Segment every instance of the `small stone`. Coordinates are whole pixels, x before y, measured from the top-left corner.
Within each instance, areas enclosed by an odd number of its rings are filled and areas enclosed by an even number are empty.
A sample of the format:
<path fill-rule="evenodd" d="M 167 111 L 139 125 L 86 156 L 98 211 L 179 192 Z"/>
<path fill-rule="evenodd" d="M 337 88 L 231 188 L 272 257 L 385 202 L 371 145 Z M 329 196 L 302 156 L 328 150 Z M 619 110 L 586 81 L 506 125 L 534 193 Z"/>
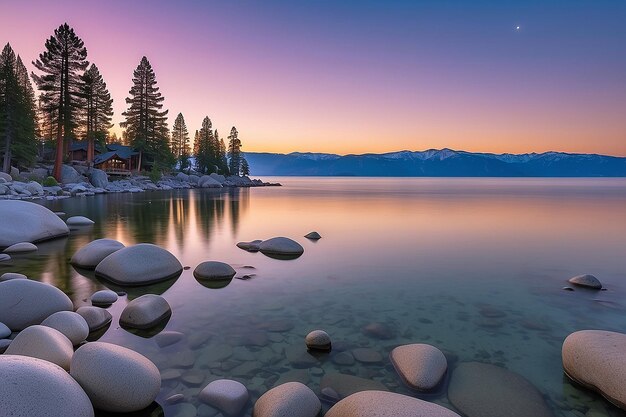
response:
<path fill-rule="evenodd" d="M 104 307 L 109 306 L 116 302 L 118 299 L 117 293 L 111 290 L 100 290 L 93 294 L 91 298 L 92 305 L 96 306 L 100 306 Z"/>
<path fill-rule="evenodd" d="M 0 262 L 6 262 L 11 260 L 11 256 L 7 254 L 1 253 L 0 254 Z"/>
<path fill-rule="evenodd" d="M 358 348 L 352 350 L 352 354 L 357 361 L 364 363 L 379 363 L 383 361 L 383 356 L 378 352 L 372 349 L 368 348 Z"/>
<path fill-rule="evenodd" d="M 198 399 L 203 402 L 220 410 L 226 414 L 231 415 L 238 415 L 245 406 L 248 400 L 249 395 L 245 386 L 239 382 L 233 380 L 221 379 L 210 383 L 198 394 Z"/>
<path fill-rule="evenodd" d="M 66 224 L 71 225 L 78 226 L 91 225 L 95 224 L 95 222 L 88 218 L 83 216 L 71 216 L 73 217 L 69 217 L 66 221 Z"/>
<path fill-rule="evenodd" d="M 353 356 L 350 352 L 341 352 L 337 354 L 336 354 L 332 359 L 335 364 L 345 366 L 349 366 L 354 364 L 355 360 Z"/>
<path fill-rule="evenodd" d="M 384 391 L 388 391 L 387 387 L 379 381 L 357 377 L 352 375 L 337 373 L 327 373 L 321 380 L 320 385 L 320 389 L 331 388 L 338 394 L 339 398 L 344 398 L 357 392 L 373 390 Z"/>
<path fill-rule="evenodd" d="M 72 343 L 75 346 L 84 341 L 89 336 L 89 327 L 85 319 L 79 313 L 68 311 L 61 311 L 51 315 L 40 324 L 57 330 L 67 337 Z"/>
<path fill-rule="evenodd" d="M 296 258 L 302 255 L 305 249 L 300 244 L 293 240 L 285 237 L 276 237 L 264 241 L 259 244 L 259 250 L 264 254 L 269 256 L 280 257 Z"/>
<path fill-rule="evenodd" d="M 184 338 L 184 334 L 176 331 L 163 331 L 158 334 L 154 337 L 155 341 L 159 347 L 163 348 L 174 344 L 180 342 Z"/>
<path fill-rule="evenodd" d="M 390 327 L 383 323 L 379 323 L 375 322 L 367 325 L 362 329 L 363 333 L 367 336 L 383 340 L 389 340 L 395 338 L 395 331 Z"/>
<path fill-rule="evenodd" d="M 168 409 L 168 415 L 179 417 L 197 417 L 197 411 L 196 407 L 192 404 L 188 403 L 178 403 L 169 408 Z"/>
<path fill-rule="evenodd" d="M 306 335 L 305 342 L 308 349 L 312 350 L 327 351 L 331 351 L 331 340 L 329 334 L 322 330 L 315 330 Z"/>
<path fill-rule="evenodd" d="M 305 238 L 313 240 L 317 240 L 321 239 L 321 235 L 317 232 L 316 231 L 312 231 L 304 236 Z"/>
<path fill-rule="evenodd" d="M 231 266 L 227 264 L 222 262 L 212 261 L 207 261 L 198 265 L 195 269 L 193 273 L 195 278 L 199 280 L 229 280 L 233 278 L 236 272 Z"/>
<path fill-rule="evenodd" d="M 110 323 L 112 319 L 112 315 L 106 310 L 102 308 L 93 306 L 84 306 L 77 309 L 76 312 L 84 318 L 88 325 L 90 333 L 100 329 L 106 326 Z"/>
<path fill-rule="evenodd" d="M 0 322 L 0 339 L 4 339 L 10 337 L 10 336 L 12 332 L 11 331 L 4 323 Z"/>
<path fill-rule="evenodd" d="M 568 280 L 569 283 L 579 286 L 594 289 L 602 289 L 602 285 L 600 281 L 593 275 L 585 274 L 586 275 L 581 275 L 573 277 Z"/>
<path fill-rule="evenodd" d="M 18 273 L 12 273 L 8 272 L 10 273 L 5 273 L 0 276 L 0 282 L 15 279 L 28 279 L 28 277 L 26 275 Z"/>
<path fill-rule="evenodd" d="M 444 354 L 440 350 L 433 346 L 425 344 L 411 344 L 409 345 L 399 346 L 391 351 L 390 358 L 394 367 L 405 383 L 411 388 L 420 391 L 428 391 L 434 389 L 441 381 L 447 370 L 447 361 Z"/>
<path fill-rule="evenodd" d="M 259 246 L 262 241 L 263 240 L 253 240 L 255 241 L 245 242 L 239 242 L 235 245 L 241 249 L 251 252 L 257 252 L 261 249 L 260 248 Z"/>
<path fill-rule="evenodd" d="M 268 391 L 259 398 L 254 406 L 253 415 L 257 417 L 315 417 L 321 412 L 321 403 L 313 391 L 306 386 L 298 382 L 289 382 L 278 386 Z"/>
<path fill-rule="evenodd" d="M 148 329 L 155 326 L 170 317 L 171 313 L 171 308 L 167 301 L 162 297 L 154 294 L 146 294 L 131 301 L 124 309 L 121 314 L 119 319 L 120 325 L 131 328 L 140 329 Z"/>
<path fill-rule="evenodd" d="M 29 242 L 20 242 L 22 243 L 17 243 L 6 248 L 3 252 L 6 253 L 21 253 L 37 251 L 38 250 L 37 246 Z"/>
<path fill-rule="evenodd" d="M 569 291 L 575 291 L 574 288 L 567 286 L 566 286 L 562 288 L 562 290 Z"/>
<path fill-rule="evenodd" d="M 185 398 L 183 394 L 174 394 L 166 399 L 165 402 L 167 404 L 174 404 L 182 402 L 184 399 Z"/>
<path fill-rule="evenodd" d="M 182 372 L 180 370 L 176 369 L 169 369 L 161 373 L 161 377 L 162 381 L 177 379 L 181 377 L 182 376 Z"/>
<path fill-rule="evenodd" d="M 68 338 L 60 332 L 52 328 L 40 325 L 33 325 L 21 331 L 10 344 L 5 353 L 7 355 L 18 355 L 27 356 L 44 360 L 55 364 L 66 370 L 70 370 L 70 363 L 74 352 L 72 344 Z"/>
<path fill-rule="evenodd" d="M 198 386 L 202 384 L 206 378 L 204 373 L 203 373 L 199 371 L 194 371 L 192 370 L 182 375 L 181 380 L 185 385 L 192 386 Z"/>

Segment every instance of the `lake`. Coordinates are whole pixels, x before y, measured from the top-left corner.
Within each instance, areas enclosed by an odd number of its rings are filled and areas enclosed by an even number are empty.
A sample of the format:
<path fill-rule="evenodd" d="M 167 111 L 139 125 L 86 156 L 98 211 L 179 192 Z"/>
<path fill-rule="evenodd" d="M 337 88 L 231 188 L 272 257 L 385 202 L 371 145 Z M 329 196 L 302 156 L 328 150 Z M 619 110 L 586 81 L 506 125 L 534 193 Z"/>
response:
<path fill-rule="evenodd" d="M 626 179 L 560 179 L 370 178 L 268 177 L 263 180 L 283 183 L 283 187 L 216 190 L 207 189 L 103 195 L 46 202 L 49 209 L 93 218 L 95 226 L 74 228 L 68 238 L 41 243 L 37 253 L 15 256 L 11 266 L 0 266 L 0 272 L 21 272 L 59 287 L 73 299 L 76 306 L 88 305 L 90 294 L 109 285 L 74 270 L 67 262 L 74 252 L 93 239 L 108 237 L 128 244 L 152 242 L 172 252 L 188 269 L 177 280 L 153 287 L 128 289 L 130 298 L 149 292 L 162 293 L 174 311 L 164 329 L 185 333 L 186 340 L 160 349 L 151 334 L 133 334 L 119 327 L 117 319 L 128 299 L 123 297 L 109 309 L 115 319 L 101 339 L 135 349 L 155 362 L 165 377 L 158 400 L 167 416 L 195 415 L 187 404 L 165 405 L 165 398 L 182 392 L 200 416 L 215 416 L 217 411 L 198 402 L 195 395 L 211 380 L 228 377 L 245 383 L 252 395 L 246 414 L 250 416 L 254 399 L 278 383 L 293 380 L 303 381 L 319 395 L 321 378 L 339 372 L 377 381 L 393 391 L 416 396 L 450 407 L 444 388 L 431 395 L 418 395 L 407 390 L 389 362 L 388 353 L 397 345 L 421 342 L 431 344 L 446 352 L 451 370 L 459 362 L 476 361 L 500 365 L 525 377 L 539 389 L 556 416 L 626 416 L 599 396 L 572 385 L 563 374 L 560 352 L 563 339 L 574 330 L 603 329 L 624 332 L 626 324 Z M 304 246 L 304 254 L 296 260 L 279 260 L 237 249 L 236 242 L 288 236 Z M 193 278 L 193 268 L 206 259 L 230 263 L 237 271 L 237 277 L 223 288 L 207 288 Z M 307 355 L 303 337 L 313 329 L 325 329 L 331 336 L 334 349 L 329 355 Z M 563 291 L 570 276 L 592 273 L 603 282 L 607 291 Z M 365 348 L 380 354 L 381 359 L 342 365 L 333 360 L 340 351 Z M 302 236 L 315 229 L 323 238 L 311 242 Z M 159 409 L 137 415 L 161 415 Z"/>

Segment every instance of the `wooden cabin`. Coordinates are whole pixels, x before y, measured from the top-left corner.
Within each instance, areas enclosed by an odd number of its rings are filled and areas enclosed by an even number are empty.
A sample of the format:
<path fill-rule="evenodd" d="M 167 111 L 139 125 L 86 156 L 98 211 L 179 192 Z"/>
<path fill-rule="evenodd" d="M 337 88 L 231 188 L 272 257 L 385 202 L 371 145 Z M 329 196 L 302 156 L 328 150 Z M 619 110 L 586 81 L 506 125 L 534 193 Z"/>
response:
<path fill-rule="evenodd" d="M 137 170 L 139 159 L 139 152 L 133 151 L 132 147 L 116 144 L 107 145 L 107 152 L 99 154 L 94 158 L 94 167 L 105 171 L 108 175 L 129 176 L 133 170 Z"/>

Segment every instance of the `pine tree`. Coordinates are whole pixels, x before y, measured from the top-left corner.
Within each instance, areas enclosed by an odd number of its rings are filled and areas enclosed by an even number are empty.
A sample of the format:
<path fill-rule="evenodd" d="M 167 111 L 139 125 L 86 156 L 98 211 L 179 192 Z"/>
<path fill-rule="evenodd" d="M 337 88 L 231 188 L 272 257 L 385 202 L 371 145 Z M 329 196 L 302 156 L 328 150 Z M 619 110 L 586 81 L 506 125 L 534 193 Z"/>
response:
<path fill-rule="evenodd" d="M 203 173 L 209 173 L 214 171 L 215 162 L 214 157 L 215 150 L 213 149 L 214 143 L 214 136 L 212 130 L 212 122 L 207 115 L 203 120 L 201 128 L 198 135 L 198 150 L 196 156 L 196 166 L 199 171 Z"/>
<path fill-rule="evenodd" d="M 196 156 L 198 155 L 199 151 L 199 132 L 200 131 L 196 130 L 194 136 L 193 151 L 193 155 Z"/>
<path fill-rule="evenodd" d="M 245 157 L 245 156 L 242 155 L 241 158 L 241 175 L 244 176 L 249 176 L 250 174 L 249 164 L 248 163 Z"/>
<path fill-rule="evenodd" d="M 108 139 L 108 142 L 111 143 L 120 143 L 120 140 L 115 132 L 113 132 Z"/>
<path fill-rule="evenodd" d="M 82 76 L 81 95 L 85 102 L 85 106 L 83 110 L 83 124 L 84 136 L 88 142 L 87 159 L 89 163 L 93 162 L 95 151 L 95 143 L 104 145 L 108 135 L 108 130 L 113 126 L 111 122 L 113 112 L 112 105 L 113 101 L 105 83 L 96 65 L 92 64 L 89 68 Z"/>
<path fill-rule="evenodd" d="M 127 111 L 121 114 L 127 118 L 120 125 L 125 131 L 126 141 L 140 153 L 138 171 L 146 161 L 158 165 L 164 165 L 172 162 L 173 157 L 170 150 L 168 142 L 169 134 L 166 121 L 168 110 L 162 110 L 164 98 L 158 90 L 155 74 L 147 58 L 144 56 L 133 74 L 133 85 L 129 91 L 130 97 L 126 98 L 126 102 L 129 106 Z"/>
<path fill-rule="evenodd" d="M 230 135 L 228 136 L 229 142 L 228 154 L 229 158 L 229 170 L 231 175 L 239 175 L 241 168 L 241 142 L 238 136 L 238 132 L 234 126 L 231 129 Z"/>
<path fill-rule="evenodd" d="M 228 161 L 226 153 L 226 146 L 223 139 L 220 139 L 217 129 L 215 131 L 215 136 L 216 140 L 219 144 L 219 154 L 218 165 L 219 173 L 223 175 L 228 176 L 229 174 Z"/>
<path fill-rule="evenodd" d="M 82 40 L 75 34 L 73 29 L 65 23 L 58 28 L 45 44 L 46 49 L 33 64 L 43 75 L 31 74 L 41 93 L 40 97 L 41 109 L 48 116 L 56 134 L 56 153 L 54 171 L 54 176 L 57 180 L 61 181 L 61 168 L 65 151 L 74 135 L 74 131 L 78 124 L 78 112 L 82 105 L 79 87 L 81 82 L 80 75 L 88 66 L 87 58 L 87 51 Z"/>
<path fill-rule="evenodd" d="M 25 67 L 19 56 L 17 57 L 9 44 L 7 44 L 0 55 L 0 148 L 3 154 L 2 171 L 9 173 L 12 161 L 18 164 L 30 165 L 34 161 L 37 151 L 36 126 L 36 108 L 33 90 Z"/>
<path fill-rule="evenodd" d="M 190 151 L 189 146 L 189 136 L 185 121 L 182 113 L 179 113 L 175 120 L 172 130 L 171 145 L 171 150 L 174 155 L 178 160 L 183 154 L 188 156 Z"/>

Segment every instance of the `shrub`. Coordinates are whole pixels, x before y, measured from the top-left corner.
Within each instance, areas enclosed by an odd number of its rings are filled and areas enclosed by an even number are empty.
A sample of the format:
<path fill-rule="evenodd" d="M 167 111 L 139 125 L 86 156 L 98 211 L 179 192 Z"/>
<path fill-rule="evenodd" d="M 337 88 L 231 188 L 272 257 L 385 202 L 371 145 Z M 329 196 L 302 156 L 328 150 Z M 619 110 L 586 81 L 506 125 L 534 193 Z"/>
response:
<path fill-rule="evenodd" d="M 58 183 L 54 177 L 49 176 L 43 180 L 43 186 L 48 187 L 54 186 L 58 186 Z"/>

